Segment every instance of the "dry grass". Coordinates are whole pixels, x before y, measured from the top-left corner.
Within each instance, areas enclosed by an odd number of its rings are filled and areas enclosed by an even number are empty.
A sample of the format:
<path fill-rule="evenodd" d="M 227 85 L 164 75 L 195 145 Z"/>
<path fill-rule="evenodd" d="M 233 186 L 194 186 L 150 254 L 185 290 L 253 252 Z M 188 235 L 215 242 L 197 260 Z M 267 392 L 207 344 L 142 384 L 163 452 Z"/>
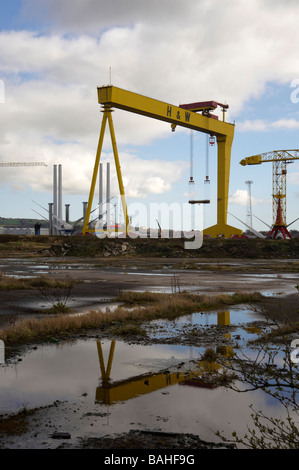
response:
<path fill-rule="evenodd" d="M 112 334 L 123 335 L 134 334 L 145 335 L 140 325 L 144 322 L 160 318 L 171 319 L 198 311 L 203 311 L 239 303 L 260 301 L 262 297 L 260 293 L 211 296 L 200 296 L 186 293 L 171 295 L 167 294 L 139 293 L 128 292 L 120 295 L 117 300 L 124 302 L 125 306 L 120 306 L 113 312 L 92 311 L 83 315 L 60 315 L 39 319 L 33 317 L 21 320 L 14 324 L 0 330 L 0 338 L 7 344 L 13 344 L 28 343 L 48 339 L 54 336 L 68 335 L 97 328 L 109 330 Z M 134 308 L 125 308 L 129 305 Z"/>
<path fill-rule="evenodd" d="M 0 338 L 7 344 L 12 344 L 28 342 L 28 343 L 35 340 L 40 340 L 63 334 L 69 334 L 77 332 L 85 328 L 94 328 L 99 327 L 101 323 L 104 319 L 104 315 L 97 312 L 91 312 L 85 315 L 79 316 L 62 315 L 44 318 L 40 320 L 32 317 L 18 321 L 13 325 L 7 327 L 0 330 Z"/>
<path fill-rule="evenodd" d="M 252 303 L 261 301 L 263 297 L 260 293 L 256 292 L 251 294 L 245 293 L 236 293 L 232 295 L 225 294 L 219 295 L 198 295 L 186 292 L 174 294 L 167 294 L 147 292 L 124 292 L 118 296 L 116 300 L 123 303 L 126 306 L 143 306 L 141 314 L 146 314 L 147 317 L 162 318 L 160 317 L 170 318 L 202 310 L 208 310 L 241 303 Z"/>
<path fill-rule="evenodd" d="M 31 413 L 25 409 L 21 409 L 17 414 L 9 416 L 6 418 L 0 418 L 0 435 L 20 435 L 28 431 L 28 415 Z"/>
<path fill-rule="evenodd" d="M 57 280 L 47 276 L 41 276 L 29 278 L 19 278 L 11 277 L 0 273 L 0 290 L 18 290 L 29 289 L 52 288 L 65 288 L 70 286 L 70 283 L 74 284 L 74 281 L 70 281 L 69 279 Z"/>
<path fill-rule="evenodd" d="M 54 336 L 67 335 L 73 334 L 87 330 L 112 326 L 116 329 L 125 322 L 137 323 L 140 319 L 137 313 L 121 308 L 119 308 L 112 312 L 91 311 L 82 315 L 57 315 L 40 319 L 31 317 L 17 321 L 12 325 L 0 329 L 0 338 L 7 344 L 29 343 L 34 341 L 48 339 Z"/>

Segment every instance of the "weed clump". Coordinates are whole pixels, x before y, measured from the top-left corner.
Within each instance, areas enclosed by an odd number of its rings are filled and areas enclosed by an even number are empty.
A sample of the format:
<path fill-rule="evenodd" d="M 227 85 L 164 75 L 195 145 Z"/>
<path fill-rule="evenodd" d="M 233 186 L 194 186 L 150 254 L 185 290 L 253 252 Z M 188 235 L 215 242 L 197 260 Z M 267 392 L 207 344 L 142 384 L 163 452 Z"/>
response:
<path fill-rule="evenodd" d="M 111 333 L 113 333 L 118 336 L 125 336 L 123 337 L 130 336 L 146 336 L 146 331 L 142 328 L 139 326 L 135 324 L 124 324 L 120 323 L 120 324 L 114 327 L 111 331 Z"/>
<path fill-rule="evenodd" d="M 17 278 L 6 275 L 0 273 L 0 290 L 13 290 L 36 289 L 58 289 L 67 288 L 71 285 L 69 284 L 74 285 L 74 281 L 71 281 L 68 279 L 57 280 L 47 276 L 41 276 L 29 278 Z"/>

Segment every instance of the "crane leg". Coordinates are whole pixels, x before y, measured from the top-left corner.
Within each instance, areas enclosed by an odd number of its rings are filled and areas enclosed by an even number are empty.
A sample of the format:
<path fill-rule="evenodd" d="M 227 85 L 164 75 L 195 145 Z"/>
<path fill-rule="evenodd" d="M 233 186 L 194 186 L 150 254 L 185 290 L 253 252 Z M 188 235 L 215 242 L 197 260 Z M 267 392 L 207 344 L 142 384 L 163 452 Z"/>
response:
<path fill-rule="evenodd" d="M 89 197 L 87 206 L 85 219 L 82 233 L 85 235 L 85 233 L 93 230 L 89 230 L 88 227 L 92 205 L 94 195 L 100 160 L 107 120 L 108 120 L 110 133 L 114 156 L 117 174 L 122 205 L 126 228 L 126 235 L 128 235 L 129 227 L 129 220 L 122 177 L 121 170 L 117 148 L 113 124 L 112 116 L 112 112 L 110 107 L 106 105 L 104 111 L 100 134 L 96 157 L 95 162 L 92 179 Z"/>
<path fill-rule="evenodd" d="M 218 156 L 218 175 L 217 190 L 218 194 L 217 201 L 217 224 L 204 230 L 204 235 L 208 235 L 214 238 L 217 237 L 222 236 L 226 238 L 235 235 L 241 235 L 243 231 L 227 224 L 227 213 L 228 205 L 229 185 L 231 152 L 231 148 L 233 140 L 233 137 L 225 136 L 217 136 Z"/>
<path fill-rule="evenodd" d="M 105 110 L 103 116 L 98 146 L 93 173 L 91 185 L 88 202 L 86 212 L 84 224 L 82 232 L 83 236 L 88 231 L 88 227 L 92 205 L 94 194 L 95 188 L 98 172 L 99 167 L 100 159 L 103 143 L 105 131 L 107 119 L 107 110 Z"/>
<path fill-rule="evenodd" d="M 126 227 L 126 235 L 128 235 L 129 225 L 129 220 L 126 202 L 125 195 L 124 187 L 122 177 L 120 164 L 119 159 L 116 142 L 114 130 L 111 109 L 108 114 L 108 119 L 109 125 L 112 144 L 117 175 L 122 205 L 124 218 Z"/>

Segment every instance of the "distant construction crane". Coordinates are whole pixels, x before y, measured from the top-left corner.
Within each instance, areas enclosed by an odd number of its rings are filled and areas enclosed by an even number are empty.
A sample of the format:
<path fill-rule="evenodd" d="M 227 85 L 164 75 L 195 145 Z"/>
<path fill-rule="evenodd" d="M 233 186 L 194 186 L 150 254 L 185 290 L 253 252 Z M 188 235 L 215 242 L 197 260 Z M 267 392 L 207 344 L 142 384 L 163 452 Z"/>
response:
<path fill-rule="evenodd" d="M 6 162 L 0 161 L 0 166 L 3 167 L 10 167 L 27 166 L 47 166 L 46 163 L 42 162 Z"/>
<path fill-rule="evenodd" d="M 299 149 L 294 150 L 276 150 L 251 156 L 241 160 L 240 163 L 243 166 L 260 164 L 264 162 L 272 162 L 272 179 L 273 189 L 272 198 L 273 196 L 272 205 L 273 226 L 268 236 L 275 238 L 280 231 L 284 238 L 291 238 L 287 228 L 290 224 L 286 225 L 286 186 L 287 164 L 299 159 Z"/>

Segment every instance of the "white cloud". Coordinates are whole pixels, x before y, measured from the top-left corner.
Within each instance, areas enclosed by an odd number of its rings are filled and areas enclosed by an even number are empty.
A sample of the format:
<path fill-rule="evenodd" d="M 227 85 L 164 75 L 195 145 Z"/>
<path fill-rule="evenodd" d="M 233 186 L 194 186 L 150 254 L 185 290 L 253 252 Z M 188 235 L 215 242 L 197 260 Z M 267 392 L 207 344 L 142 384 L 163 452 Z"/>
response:
<path fill-rule="evenodd" d="M 131 197 L 144 198 L 151 194 L 162 194 L 168 192 L 181 177 L 187 166 L 185 162 L 169 162 L 161 160 L 143 160 L 135 155 L 123 153 L 120 157 L 122 165 L 124 185 L 126 189 L 126 196 Z M 116 176 L 114 176 L 115 180 L 114 187 L 117 185 Z"/>
<path fill-rule="evenodd" d="M 299 37 L 297 21 L 299 6 L 297 2 L 271 2 L 267 0 L 231 0 L 227 3 L 220 0 L 162 0 L 143 1 L 137 0 L 112 0 L 108 3 L 101 0 L 24 0 L 23 15 L 40 20 L 40 31 L 0 31 L 0 75 L 5 84 L 5 105 L 1 108 L 0 123 L 0 152 L 2 160 L 43 160 L 49 163 L 63 163 L 68 180 L 64 183 L 68 191 L 84 192 L 88 191 L 101 121 L 100 107 L 97 101 L 97 86 L 108 84 L 110 66 L 112 71 L 112 84 L 174 104 L 211 99 L 229 103 L 231 115 L 236 116 L 251 97 L 259 97 L 268 81 L 289 82 L 297 76 L 299 61 L 296 47 Z M 145 145 L 170 134 L 170 130 L 167 124 L 117 110 L 113 115 L 118 142 L 123 160 L 123 171 L 132 195 L 142 197 L 146 194 L 161 194 L 172 189 L 182 171 L 181 162 L 167 163 L 160 155 L 154 156 L 151 164 L 137 157 L 125 155 L 124 146 Z M 246 121 L 236 126 L 238 130 L 298 129 L 298 121 L 282 119 L 272 123 L 261 121 Z M 40 187 L 51 188 L 51 175 L 39 168 L 25 179 L 32 188 Z M 244 195 L 235 193 L 230 200 L 242 202 Z M 110 144 L 104 144 L 105 153 L 110 152 Z M 159 160 L 159 171 L 156 170 L 155 160 Z"/>
<path fill-rule="evenodd" d="M 23 16 L 29 18 L 35 17 L 59 31 L 64 30 L 81 33 L 86 31 L 96 33 L 98 33 L 104 29 L 119 26 L 126 26 L 141 22 L 146 19 L 151 23 L 154 19 L 156 24 L 164 24 L 170 21 L 170 17 L 176 18 L 188 18 L 190 9 L 194 3 L 193 0 L 185 0 L 184 3 L 176 0 L 152 0 L 151 2 L 136 0 L 113 0 L 106 2 L 103 0 L 65 0 L 62 2 L 58 0 L 23 0 Z M 207 2 L 201 0 L 198 6 L 204 7 Z"/>
<path fill-rule="evenodd" d="M 283 129 L 290 130 L 294 130 L 299 129 L 299 122 L 295 119 L 282 119 L 272 122 L 267 122 L 259 119 L 257 120 L 247 120 L 236 125 L 239 132 L 262 132 Z"/>
<path fill-rule="evenodd" d="M 236 114 L 244 102 L 253 96 L 257 96 L 263 91 L 265 83 L 269 80 L 290 81 L 296 76 L 299 63 L 296 47 L 290 47 L 297 42 L 299 34 L 295 18 L 299 11 L 299 5 L 295 3 L 276 4 L 275 9 L 269 0 L 232 0 L 225 2 L 218 0 L 185 0 L 168 0 L 147 2 L 138 0 L 112 0 L 108 3 L 101 0 L 49 0 L 26 0 L 24 10 L 30 12 L 30 16 L 37 17 L 54 31 L 57 45 L 63 36 L 66 45 L 66 52 L 70 53 L 70 43 L 73 43 L 73 53 L 78 66 L 75 74 L 90 74 L 92 68 L 98 79 L 108 79 L 108 67 L 112 66 L 114 79 L 124 87 L 172 102 L 207 99 L 226 100 Z M 61 52 L 54 59 L 64 58 L 61 63 L 69 64 L 68 54 Z M 80 41 L 73 41 L 75 34 L 79 34 Z M 69 32 L 73 33 L 67 41 L 65 34 Z M 88 37 L 91 33 L 95 43 Z M 92 50 L 93 61 L 89 61 Z M 44 42 L 44 36 L 38 40 Z"/>
<path fill-rule="evenodd" d="M 229 196 L 229 204 L 237 205 L 246 206 L 248 201 L 248 194 L 247 190 L 237 189 L 234 193 Z M 252 205 L 268 205 L 272 204 L 272 200 L 270 199 L 260 199 L 253 197 L 251 197 L 251 201 Z"/>
<path fill-rule="evenodd" d="M 289 129 L 293 130 L 294 129 L 299 129 L 299 121 L 298 121 L 294 119 L 281 119 L 277 121 L 276 121 L 271 124 L 271 127 L 274 129 Z"/>
<path fill-rule="evenodd" d="M 239 189 L 240 190 L 236 190 L 233 194 L 229 196 L 229 204 L 247 205 L 247 192 L 248 191 Z"/>
<path fill-rule="evenodd" d="M 37 193 L 47 191 L 51 193 L 53 186 L 53 164 L 62 164 L 63 188 L 64 194 L 89 194 L 90 186 L 95 160 L 95 154 L 94 149 L 87 149 L 85 145 L 69 142 L 58 145 L 50 139 L 39 143 L 37 148 L 28 142 L 24 147 L 20 140 L 14 139 L 12 141 L 0 146 L 0 161 L 19 161 L 23 162 L 34 161 L 44 161 L 48 167 L 22 167 L 16 168 L 12 167 L 2 168 L 0 175 L 0 184 L 9 186 L 14 190 L 19 190 L 29 186 Z M 152 194 L 162 194 L 168 192 L 181 177 L 187 166 L 185 162 L 174 161 L 170 162 L 159 160 L 145 160 L 134 154 L 119 152 L 119 157 L 122 169 L 122 174 L 126 197 L 139 198 L 145 198 Z M 106 163 L 111 161 L 111 189 L 115 197 L 120 194 L 113 155 L 102 151 L 101 160 L 104 165 L 104 173 Z M 6 155 L 13 156 L 13 158 L 4 158 L 4 150 Z M 104 187 L 107 182 L 104 177 Z"/>
<path fill-rule="evenodd" d="M 263 132 L 269 130 L 269 124 L 260 119 L 256 120 L 251 120 L 253 121 L 247 120 L 245 121 L 237 124 L 237 130 L 241 132 L 254 132 L 258 131 L 259 132 Z"/>

